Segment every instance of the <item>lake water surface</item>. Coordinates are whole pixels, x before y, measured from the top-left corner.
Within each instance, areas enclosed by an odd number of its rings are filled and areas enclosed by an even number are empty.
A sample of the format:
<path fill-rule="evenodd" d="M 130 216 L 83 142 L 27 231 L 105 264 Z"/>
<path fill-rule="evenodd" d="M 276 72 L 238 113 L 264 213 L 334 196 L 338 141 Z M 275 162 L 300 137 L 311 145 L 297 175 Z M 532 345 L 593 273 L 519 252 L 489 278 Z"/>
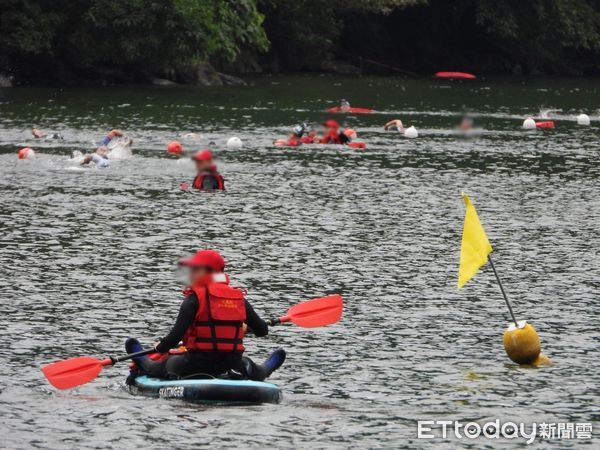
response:
<path fill-rule="evenodd" d="M 600 80 L 486 80 L 464 83 L 378 78 L 289 77 L 255 79 L 250 86 L 206 89 L 181 87 L 27 88 L 0 90 L 0 398 L 0 447 L 7 448 L 277 448 L 525 448 L 525 440 L 460 440 L 454 437 L 417 440 L 417 420 L 434 420 L 593 423 L 596 437 L 600 419 L 599 327 L 600 323 Z M 274 328 L 266 339 L 248 339 L 248 355 L 260 361 L 277 345 L 288 350 L 288 362 L 271 378 L 285 393 L 282 404 L 245 407 L 203 406 L 131 396 L 125 389 L 126 364 L 105 369 L 96 381 L 71 391 L 56 392 L 44 379 L 39 366 L 65 357 L 122 355 L 124 339 L 133 335 L 148 345 L 167 332 L 178 310 L 182 280 L 174 261 L 200 247 L 218 248 L 226 257 L 234 283 L 246 287 L 256 309 L 266 317 L 280 315 L 297 302 L 338 291 L 345 297 L 343 321 L 324 329 Z M 522 368 L 506 359 L 501 336 L 510 319 L 490 269 L 486 267 L 461 291 L 456 288 L 463 209 L 460 191 L 469 192 L 495 250 L 495 262 L 519 318 L 533 322 L 554 365 L 538 369 Z M 343 98 L 379 112 L 338 118 L 357 130 L 366 151 L 315 145 L 291 150 L 270 145 L 300 121 L 317 124 L 327 117 L 322 110 Z M 194 176 L 192 164 L 167 158 L 165 144 L 178 137 L 190 152 L 211 142 L 228 187 L 224 194 L 188 194 L 177 187 Z M 72 150 L 89 150 L 113 127 L 125 129 L 134 141 L 134 159 L 114 162 L 108 170 L 80 169 L 67 161 Z M 524 117 L 555 108 L 556 130 L 525 132 L 519 128 Z M 421 135 L 414 141 L 384 130 L 381 125 L 395 117 L 417 127 Z M 534 448 L 598 448 L 596 440 L 535 440 Z M 467 138 L 454 130 L 466 111 L 482 130 Z M 63 134 L 64 141 L 34 141 L 28 132 L 32 126 Z M 17 161 L 16 150 L 28 144 L 39 153 L 34 161 Z M 235 134 L 245 142 L 241 150 L 227 150 L 225 140 Z M 592 127 L 577 127 L 574 117 L 580 112 L 591 114 Z M 197 140 L 182 139 L 188 131 L 200 134 Z"/>

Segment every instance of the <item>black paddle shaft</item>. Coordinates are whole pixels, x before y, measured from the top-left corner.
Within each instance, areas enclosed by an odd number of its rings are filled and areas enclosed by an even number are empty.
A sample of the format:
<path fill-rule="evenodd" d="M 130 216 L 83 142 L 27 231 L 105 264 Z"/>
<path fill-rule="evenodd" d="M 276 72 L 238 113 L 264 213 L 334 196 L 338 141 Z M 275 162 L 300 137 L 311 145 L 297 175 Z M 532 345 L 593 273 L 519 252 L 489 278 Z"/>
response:
<path fill-rule="evenodd" d="M 273 326 L 278 325 L 282 322 L 281 321 L 279 318 L 272 318 L 274 319 L 270 319 L 266 320 L 266 322 L 269 326 Z"/>
<path fill-rule="evenodd" d="M 125 355 L 117 358 L 111 357 L 110 358 L 112 361 L 113 365 L 119 362 L 125 361 L 137 357 L 144 356 L 149 354 L 156 353 L 156 349 L 151 349 Z"/>

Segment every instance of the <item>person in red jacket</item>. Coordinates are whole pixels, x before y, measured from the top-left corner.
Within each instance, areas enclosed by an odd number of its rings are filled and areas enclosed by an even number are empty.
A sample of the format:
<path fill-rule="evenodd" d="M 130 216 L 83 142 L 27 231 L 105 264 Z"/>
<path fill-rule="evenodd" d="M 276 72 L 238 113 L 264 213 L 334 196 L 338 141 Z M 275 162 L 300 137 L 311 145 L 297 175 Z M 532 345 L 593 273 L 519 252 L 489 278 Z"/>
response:
<path fill-rule="evenodd" d="M 211 150 L 205 149 L 197 152 L 192 158 L 196 165 L 197 174 L 192 183 L 192 188 L 194 189 L 206 191 L 225 190 L 225 184 L 222 175 L 218 172 L 217 167 L 213 162 L 213 156 Z M 185 190 L 190 188 L 189 183 L 183 183 L 179 186 Z"/>
<path fill-rule="evenodd" d="M 336 121 L 331 119 L 323 122 L 323 136 L 321 140 L 321 144 L 347 144 L 350 140 L 340 129 L 340 124 Z"/>
<path fill-rule="evenodd" d="M 160 340 L 154 347 L 157 352 L 166 356 L 158 359 L 153 359 L 147 356 L 133 358 L 138 371 L 151 376 L 174 379 L 204 375 L 218 376 L 230 372 L 235 376 L 260 381 L 266 378 L 283 364 L 286 354 L 283 349 L 274 350 L 263 364 L 256 364 L 249 358 L 244 356 L 244 335 L 248 331 L 259 337 L 268 335 L 268 322 L 260 318 L 248 301 L 243 290 L 229 285 L 229 277 L 224 273 L 225 261 L 218 251 L 210 250 L 200 250 L 193 256 L 180 260 L 179 265 L 189 267 L 189 286 L 184 292 L 185 297 L 182 303 L 175 323 L 168 335 Z M 125 345 L 128 354 L 143 350 L 137 339 L 129 338 Z M 169 350 L 180 345 L 181 341 L 186 351 L 168 355 Z"/>

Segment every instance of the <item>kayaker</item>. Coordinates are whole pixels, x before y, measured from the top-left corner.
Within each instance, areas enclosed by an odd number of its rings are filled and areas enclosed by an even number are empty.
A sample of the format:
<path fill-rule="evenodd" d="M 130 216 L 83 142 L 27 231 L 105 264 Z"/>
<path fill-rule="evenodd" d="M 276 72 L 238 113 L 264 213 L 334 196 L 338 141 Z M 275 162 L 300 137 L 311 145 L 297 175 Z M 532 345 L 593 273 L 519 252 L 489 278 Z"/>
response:
<path fill-rule="evenodd" d="M 244 297 L 244 290 L 229 286 L 229 277 L 224 273 L 225 261 L 218 251 L 210 250 L 200 250 L 193 256 L 180 260 L 178 264 L 189 268 L 189 286 L 184 292 L 185 298 L 182 303 L 175 323 L 168 335 L 159 341 L 154 347 L 158 353 L 164 354 L 182 343 L 187 351 L 179 354 L 166 355 L 163 359 L 154 360 L 147 356 L 134 358 L 135 363 L 143 373 L 155 377 L 176 379 L 200 374 L 218 376 L 230 371 L 252 380 L 263 380 L 283 364 L 287 353 L 282 349 L 274 350 L 263 364 L 256 364 L 250 358 L 243 356 L 244 349 L 243 340 L 244 334 L 247 330 L 259 337 L 266 336 L 268 332 L 268 324 L 258 316 L 251 305 Z M 128 354 L 143 350 L 137 339 L 129 338 L 125 343 Z"/>
<path fill-rule="evenodd" d="M 107 156 L 110 151 L 107 146 L 99 146 L 94 153 L 90 154 L 84 156 L 82 161 L 79 165 L 86 165 L 93 164 L 99 168 L 106 168 L 109 166 L 109 162 Z"/>
<path fill-rule="evenodd" d="M 192 158 L 194 161 L 196 166 L 197 174 L 192 183 L 192 188 L 194 189 L 206 191 L 225 190 L 224 178 L 218 171 L 217 167 L 213 162 L 213 154 L 208 148 L 197 152 Z M 181 183 L 181 189 L 188 189 L 189 187 L 188 183 Z"/>
<path fill-rule="evenodd" d="M 302 137 L 304 133 L 306 128 L 306 124 L 302 123 L 303 124 L 298 125 L 292 129 L 288 135 L 288 140 L 282 139 L 278 139 L 272 143 L 276 146 L 287 146 L 296 147 L 302 145 L 303 141 L 302 142 Z"/>
<path fill-rule="evenodd" d="M 345 99 L 342 99 L 340 102 L 340 112 L 350 112 L 351 108 L 351 106 L 349 102 Z"/>
<path fill-rule="evenodd" d="M 403 124 L 401 120 L 399 119 L 395 119 L 388 122 L 384 125 L 384 129 L 387 131 L 395 129 L 400 133 L 404 133 L 405 129 Z"/>
<path fill-rule="evenodd" d="M 338 122 L 334 120 L 330 119 L 323 122 L 323 136 L 321 139 L 320 143 L 325 144 L 345 144 L 349 142 L 349 138 L 340 130 L 340 126 Z"/>

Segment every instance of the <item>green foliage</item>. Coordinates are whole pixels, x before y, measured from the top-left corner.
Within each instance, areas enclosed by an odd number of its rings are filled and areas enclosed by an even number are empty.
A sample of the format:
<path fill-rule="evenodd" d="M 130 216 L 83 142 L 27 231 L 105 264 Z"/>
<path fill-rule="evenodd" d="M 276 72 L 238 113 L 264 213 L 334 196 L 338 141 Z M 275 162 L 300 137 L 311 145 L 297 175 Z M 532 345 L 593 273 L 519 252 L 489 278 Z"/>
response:
<path fill-rule="evenodd" d="M 526 72 L 543 71 L 549 73 L 600 73 L 600 0 L 414 0 L 0 0 L 0 71 L 15 74 L 17 79 L 42 81 L 75 78 L 95 78 L 123 80 L 146 80 L 152 76 L 173 76 L 191 80 L 196 63 L 207 60 L 234 69 L 242 60 L 257 68 L 256 61 L 268 70 L 319 70 L 331 60 L 360 61 L 360 57 L 384 63 L 380 67 L 393 66 L 427 73 L 439 67 L 470 69 L 474 71 L 499 73 L 521 69 Z"/>
<path fill-rule="evenodd" d="M 257 11 L 254 0 L 47 0 L 4 0 L 5 6 L 0 18 L 0 58 L 24 72 L 36 68 L 30 65 L 50 62 L 85 76 L 113 74 L 133 78 L 176 71 L 180 65 L 190 66 L 194 61 L 205 60 L 215 56 L 225 60 L 234 60 L 242 50 L 264 51 L 269 44 L 261 25 L 264 17 Z"/>

